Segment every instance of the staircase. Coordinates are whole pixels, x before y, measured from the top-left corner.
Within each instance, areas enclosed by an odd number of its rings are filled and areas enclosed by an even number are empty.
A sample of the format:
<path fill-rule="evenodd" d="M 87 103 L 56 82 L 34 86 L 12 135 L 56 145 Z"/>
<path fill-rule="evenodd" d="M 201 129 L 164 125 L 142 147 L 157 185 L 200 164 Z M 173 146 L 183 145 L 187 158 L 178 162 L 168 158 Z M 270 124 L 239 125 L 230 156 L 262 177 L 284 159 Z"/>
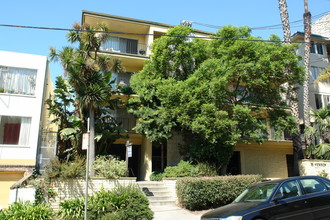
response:
<path fill-rule="evenodd" d="M 174 205 L 176 204 L 176 200 L 175 191 L 172 190 L 162 182 L 152 181 L 142 181 L 136 183 L 145 194 L 149 200 L 150 206 L 151 207 L 159 206 Z"/>

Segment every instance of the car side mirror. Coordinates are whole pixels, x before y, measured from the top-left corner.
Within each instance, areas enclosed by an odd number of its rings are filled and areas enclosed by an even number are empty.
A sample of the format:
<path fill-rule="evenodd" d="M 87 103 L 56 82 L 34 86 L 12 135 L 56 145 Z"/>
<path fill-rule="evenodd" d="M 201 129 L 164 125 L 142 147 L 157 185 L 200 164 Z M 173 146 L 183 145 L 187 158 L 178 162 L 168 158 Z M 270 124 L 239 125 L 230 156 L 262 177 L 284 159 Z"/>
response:
<path fill-rule="evenodd" d="M 286 198 L 285 197 L 285 195 L 283 194 L 278 194 L 274 196 L 273 201 L 276 202 L 279 200 Z"/>

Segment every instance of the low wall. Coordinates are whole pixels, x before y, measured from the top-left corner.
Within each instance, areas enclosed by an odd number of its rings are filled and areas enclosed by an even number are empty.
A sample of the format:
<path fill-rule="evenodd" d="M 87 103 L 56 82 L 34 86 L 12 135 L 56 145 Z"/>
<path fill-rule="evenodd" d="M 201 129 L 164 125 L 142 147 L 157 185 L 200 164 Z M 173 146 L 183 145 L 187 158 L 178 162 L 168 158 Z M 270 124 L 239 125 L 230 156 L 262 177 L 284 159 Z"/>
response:
<path fill-rule="evenodd" d="M 319 160 L 304 159 L 299 161 L 299 168 L 300 174 L 301 176 L 314 175 L 319 175 L 322 173 L 327 173 L 329 178 L 330 176 L 330 161 L 320 160 Z"/>
<path fill-rule="evenodd" d="M 86 186 L 85 179 L 69 179 L 67 180 L 56 180 L 51 182 L 51 186 L 56 193 L 56 198 L 52 201 L 50 201 L 51 205 L 54 209 L 59 209 L 59 203 L 65 200 L 76 198 L 84 197 L 85 195 Z M 110 190 L 114 188 L 118 185 L 123 185 L 136 184 L 136 178 L 132 178 L 128 177 L 129 178 L 122 178 L 118 180 L 113 180 L 101 178 L 95 178 L 89 179 L 88 184 L 88 194 L 90 195 L 98 191 L 102 188 L 106 190 Z"/>

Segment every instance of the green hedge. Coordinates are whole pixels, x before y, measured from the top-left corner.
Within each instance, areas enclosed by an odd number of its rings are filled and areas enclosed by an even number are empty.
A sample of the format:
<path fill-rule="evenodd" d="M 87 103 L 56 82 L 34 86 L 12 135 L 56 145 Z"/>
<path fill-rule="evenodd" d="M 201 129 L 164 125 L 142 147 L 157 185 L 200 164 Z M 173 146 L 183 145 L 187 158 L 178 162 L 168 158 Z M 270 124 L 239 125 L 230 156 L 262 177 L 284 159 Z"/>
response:
<path fill-rule="evenodd" d="M 194 178 L 186 178 L 178 179 L 176 186 L 177 194 L 179 202 L 182 206 L 190 210 L 203 210 L 212 208 L 216 208 L 227 204 L 231 202 L 247 187 L 251 185 L 261 181 L 261 175 L 241 175 L 237 176 L 224 176 L 216 177 Z"/>
<path fill-rule="evenodd" d="M 141 190 L 134 185 L 130 185 L 124 186 L 119 185 L 111 191 L 102 189 L 91 196 L 89 196 L 88 203 L 88 219 L 99 220 L 122 220 L 131 219 L 152 220 L 153 214 L 149 206 L 149 202 L 147 198 L 141 191 Z M 60 203 L 59 218 L 65 220 L 78 220 L 83 219 L 84 215 L 84 198 L 73 199 L 64 201 Z"/>
<path fill-rule="evenodd" d="M 35 204 L 31 202 L 16 202 L 12 204 L 7 209 L 0 211 L 0 219 L 3 220 L 51 220 L 55 214 L 52 209 L 48 204 Z"/>

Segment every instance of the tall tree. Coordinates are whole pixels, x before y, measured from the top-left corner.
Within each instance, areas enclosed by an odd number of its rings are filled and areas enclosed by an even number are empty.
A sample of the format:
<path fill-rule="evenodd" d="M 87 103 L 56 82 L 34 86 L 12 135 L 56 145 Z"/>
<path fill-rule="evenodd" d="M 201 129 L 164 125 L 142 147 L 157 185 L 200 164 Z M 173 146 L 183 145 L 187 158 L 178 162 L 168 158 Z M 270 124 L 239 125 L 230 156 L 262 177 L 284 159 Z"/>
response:
<path fill-rule="evenodd" d="M 80 44 L 78 48 L 66 47 L 61 51 L 57 51 L 52 48 L 50 56 L 52 60 L 56 59 L 60 60 L 68 77 L 70 83 L 74 88 L 76 100 L 75 103 L 75 108 L 79 110 L 77 114 L 82 119 L 84 109 L 88 111 L 90 130 L 90 140 L 88 152 L 90 175 L 93 176 L 94 172 L 91 168 L 92 164 L 95 159 L 95 112 L 107 102 L 112 94 L 111 84 L 111 74 L 110 69 L 111 65 L 110 58 L 99 54 L 101 43 L 106 40 L 108 36 L 103 32 L 109 30 L 105 25 L 101 24 L 97 27 L 86 25 L 82 26 L 78 24 L 74 24 L 74 30 L 68 33 L 68 42 Z"/>
<path fill-rule="evenodd" d="M 310 119 L 310 109 L 309 94 L 310 74 L 310 57 L 311 37 L 311 14 L 308 9 L 308 0 L 304 0 L 304 16 L 303 14 L 304 20 L 304 39 L 305 43 L 304 54 L 305 77 L 303 87 L 303 96 L 304 116 L 304 124 L 306 128 L 311 126 Z M 308 147 L 311 143 L 310 139 L 306 137 L 306 144 Z"/>
<path fill-rule="evenodd" d="M 289 91 L 289 95 L 288 93 L 290 103 L 291 113 L 294 117 L 296 120 L 296 130 L 297 132 L 292 135 L 293 141 L 293 150 L 294 158 L 293 171 L 293 175 L 299 175 L 299 170 L 298 161 L 303 157 L 302 154 L 302 150 L 300 133 L 299 120 L 299 111 L 297 93 L 298 88 L 294 82 L 290 82 L 288 83 Z M 286 0 L 279 0 L 279 7 L 282 24 L 283 31 L 284 35 L 284 43 L 287 44 L 291 44 L 291 33 L 289 19 L 288 9 L 287 5 Z M 293 74 L 289 72 L 288 72 L 288 74 Z"/>
<path fill-rule="evenodd" d="M 272 123 L 277 124 L 280 117 L 290 120 L 290 116 L 284 114 L 285 103 L 281 99 L 281 91 L 287 89 L 281 86 L 288 82 L 301 83 L 302 71 L 298 64 L 298 59 L 291 46 L 255 41 L 260 40 L 250 36 L 250 29 L 246 27 L 237 28 L 231 26 L 225 27 L 217 32 L 210 41 L 198 40 L 189 41 L 185 36 L 189 36 L 193 29 L 183 26 L 178 26 L 168 31 L 167 35 L 174 35 L 159 38 L 154 42 L 150 61 L 144 66 L 143 70 L 134 75 L 131 80 L 131 84 L 138 97 L 130 100 L 131 110 L 139 119 L 136 130 L 153 141 L 165 140 L 170 138 L 173 131 L 178 131 L 186 137 L 189 156 L 198 161 L 213 163 L 224 172 L 235 147 L 238 141 L 262 143 L 265 138 L 266 128 L 262 121 L 271 114 L 275 115 Z M 285 69 L 290 69 L 293 74 L 286 74 Z M 236 40 L 241 37 L 245 40 Z"/>

